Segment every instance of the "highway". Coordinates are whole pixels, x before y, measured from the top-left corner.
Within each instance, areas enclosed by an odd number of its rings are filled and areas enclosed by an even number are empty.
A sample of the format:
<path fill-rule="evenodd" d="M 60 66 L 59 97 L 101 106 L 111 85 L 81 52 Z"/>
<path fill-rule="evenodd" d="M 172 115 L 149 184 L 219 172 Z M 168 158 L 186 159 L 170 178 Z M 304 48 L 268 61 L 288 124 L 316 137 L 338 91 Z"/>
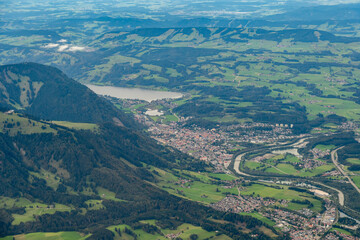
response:
<path fill-rule="evenodd" d="M 349 182 L 356 190 L 360 195 L 360 189 L 358 187 L 352 180 L 348 175 L 342 168 L 338 162 L 338 158 L 337 151 L 343 148 L 344 147 L 341 147 L 336 149 L 331 152 L 331 158 L 333 162 L 336 167 L 341 173 L 343 176 L 347 178 Z"/>
<path fill-rule="evenodd" d="M 237 156 L 234 161 L 234 169 L 237 174 L 244 176 L 257 178 L 261 178 L 261 176 L 257 176 L 248 174 L 241 171 L 240 170 L 240 164 L 245 154 L 249 153 L 248 151 Z M 342 148 L 339 148 L 331 152 L 331 157 L 334 164 L 344 176 L 348 178 L 349 182 L 354 186 L 356 190 L 360 193 L 360 189 L 355 185 L 351 179 L 342 169 L 337 162 L 337 151 Z M 338 200 L 340 205 L 344 207 L 344 196 L 343 192 L 333 187 L 324 184 L 319 182 L 311 181 L 312 182 L 316 184 L 321 185 L 325 187 L 333 190 L 337 192 L 338 194 Z M 304 141 L 307 139 L 300 139 L 299 141 L 293 144 L 289 145 L 289 146 L 297 148 L 302 147 L 307 144 Z M 286 176 L 289 177 L 291 176 Z"/>

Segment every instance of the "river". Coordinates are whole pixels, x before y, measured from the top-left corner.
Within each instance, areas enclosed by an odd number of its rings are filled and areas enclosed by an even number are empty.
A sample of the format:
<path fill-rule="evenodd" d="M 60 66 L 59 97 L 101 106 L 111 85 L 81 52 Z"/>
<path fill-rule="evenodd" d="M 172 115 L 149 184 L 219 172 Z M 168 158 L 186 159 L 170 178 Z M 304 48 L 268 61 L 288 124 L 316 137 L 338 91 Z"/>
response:
<path fill-rule="evenodd" d="M 175 99 L 183 97 L 182 93 L 166 91 L 162 91 L 150 90 L 138 88 L 128 88 L 109 86 L 100 86 L 87 84 L 86 86 L 97 94 L 101 95 L 105 95 L 117 98 L 124 99 L 133 99 L 144 100 L 150 102 L 155 100 L 166 99 Z"/>

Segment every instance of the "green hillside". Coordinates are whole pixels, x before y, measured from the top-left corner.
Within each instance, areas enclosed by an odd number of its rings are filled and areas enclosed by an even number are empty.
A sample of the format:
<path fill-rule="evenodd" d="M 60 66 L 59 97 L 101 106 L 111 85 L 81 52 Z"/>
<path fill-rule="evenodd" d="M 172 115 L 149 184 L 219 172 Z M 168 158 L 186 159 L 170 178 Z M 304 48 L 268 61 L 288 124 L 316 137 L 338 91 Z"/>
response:
<path fill-rule="evenodd" d="M 25 64 L 6 65 L 0 67 L 1 74 L 0 75 L 0 106 L 10 109 L 17 109 L 42 119 L 90 123 L 111 122 L 118 118 L 120 123 L 130 127 L 134 125 L 128 117 L 109 103 L 95 94 L 83 85 L 69 78 L 59 70 L 55 68 L 33 63 L 23 63 Z"/>

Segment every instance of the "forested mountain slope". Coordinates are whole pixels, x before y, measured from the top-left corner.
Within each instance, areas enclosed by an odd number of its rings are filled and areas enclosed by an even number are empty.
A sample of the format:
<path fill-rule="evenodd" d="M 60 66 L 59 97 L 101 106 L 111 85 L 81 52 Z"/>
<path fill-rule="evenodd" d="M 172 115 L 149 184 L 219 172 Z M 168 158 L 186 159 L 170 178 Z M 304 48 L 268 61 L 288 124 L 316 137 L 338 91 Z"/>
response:
<path fill-rule="evenodd" d="M 6 65 L 0 67 L 0 106 L 12 109 L 20 109 L 27 113 L 43 119 L 93 123 L 106 122 L 112 121 L 117 118 L 125 125 L 130 127 L 134 125 L 128 117 L 105 100 L 99 97 L 85 86 L 69 78 L 58 69 L 51 67 L 34 63 L 24 63 L 22 64 Z"/>

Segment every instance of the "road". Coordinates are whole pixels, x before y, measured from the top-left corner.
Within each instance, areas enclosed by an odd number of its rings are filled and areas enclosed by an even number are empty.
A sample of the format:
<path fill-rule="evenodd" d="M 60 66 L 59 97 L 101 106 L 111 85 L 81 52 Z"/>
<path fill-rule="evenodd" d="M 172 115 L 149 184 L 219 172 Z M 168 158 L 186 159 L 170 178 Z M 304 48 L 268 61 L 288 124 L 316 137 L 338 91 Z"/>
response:
<path fill-rule="evenodd" d="M 350 183 L 356 190 L 360 195 L 360 189 L 358 187 L 352 180 L 348 175 L 342 168 L 339 164 L 338 162 L 338 158 L 337 151 L 343 148 L 344 147 L 341 147 L 336 149 L 331 152 L 331 158 L 333 162 L 336 167 L 341 173 L 343 176 L 347 178 Z"/>
<path fill-rule="evenodd" d="M 339 204 L 342 206 L 344 206 L 344 196 L 343 192 L 337 189 L 321 183 L 312 181 L 310 181 L 316 184 L 320 185 L 333 190 L 337 192 L 338 192 L 338 196 Z"/>
<path fill-rule="evenodd" d="M 256 176 L 250 175 L 246 173 L 242 172 L 239 170 L 240 164 L 244 155 L 250 152 L 245 152 L 247 153 L 243 153 L 237 156 L 234 161 L 234 168 L 235 172 L 241 175 L 251 177 L 258 177 L 260 176 Z M 297 148 L 297 147 L 301 146 L 306 145 L 305 140 L 309 139 L 307 138 L 303 138 L 298 141 L 290 145 L 289 146 Z M 275 149 L 279 147 L 279 146 L 276 147 L 274 147 Z M 280 169 L 277 170 L 281 171 Z M 284 147 L 282 146 L 280 146 L 280 147 Z M 284 173 L 286 174 L 285 171 Z"/>
<path fill-rule="evenodd" d="M 234 163 L 234 169 L 237 174 L 249 177 L 253 177 L 258 178 L 262 176 L 257 176 L 248 174 L 240 171 L 240 164 L 244 155 L 248 153 L 248 152 L 239 155 L 235 158 Z M 338 194 L 338 200 L 340 205 L 344 207 L 344 196 L 343 192 L 337 189 L 321 183 L 320 182 L 310 181 L 316 184 L 321 185 L 325 187 L 333 190 L 337 192 Z M 337 153 L 336 155 L 337 150 L 341 149 L 340 147 L 332 152 L 331 153 L 331 157 L 333 161 L 335 166 L 344 174 L 344 172 L 339 166 L 337 163 Z M 306 145 L 305 140 L 308 138 L 303 138 L 305 139 L 301 139 L 297 142 L 291 145 L 293 147 L 297 147 Z M 346 175 L 353 185 L 357 190 L 360 194 L 360 189 L 354 184 L 350 178 Z"/>

